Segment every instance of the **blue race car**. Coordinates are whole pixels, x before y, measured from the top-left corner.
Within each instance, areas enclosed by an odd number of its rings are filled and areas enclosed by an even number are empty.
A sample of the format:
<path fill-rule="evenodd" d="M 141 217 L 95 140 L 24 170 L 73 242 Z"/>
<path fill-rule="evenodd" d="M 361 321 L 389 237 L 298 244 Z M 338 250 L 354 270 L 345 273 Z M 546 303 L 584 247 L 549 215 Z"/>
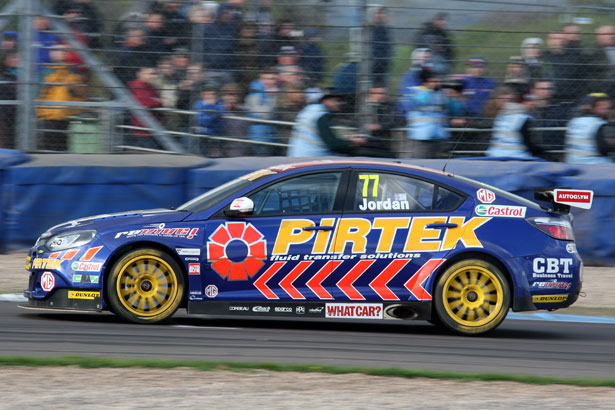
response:
<path fill-rule="evenodd" d="M 485 184 L 443 172 L 396 163 L 361 161 L 317 161 L 277 166 L 254 172 L 229 182 L 171 210 L 138 211 L 80 219 L 55 226 L 40 236 L 25 263 L 30 273 L 26 307 L 94 311 L 111 310 L 125 320 L 138 323 L 158 323 L 170 318 L 178 308 L 185 307 L 188 313 L 221 316 L 283 317 L 296 319 L 429 320 L 462 335 L 480 335 L 497 327 L 510 311 L 552 310 L 569 306 L 577 300 L 582 284 L 582 261 L 576 250 L 569 212 L 570 205 L 590 208 L 593 192 L 545 188 L 535 190 L 535 198 L 551 203 L 548 208 Z"/>

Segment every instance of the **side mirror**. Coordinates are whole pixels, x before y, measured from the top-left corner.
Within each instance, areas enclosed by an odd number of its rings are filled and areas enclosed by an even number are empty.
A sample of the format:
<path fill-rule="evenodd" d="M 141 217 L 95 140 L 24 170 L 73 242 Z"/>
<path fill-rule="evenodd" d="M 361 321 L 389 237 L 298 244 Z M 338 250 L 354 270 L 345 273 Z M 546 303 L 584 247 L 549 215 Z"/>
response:
<path fill-rule="evenodd" d="M 223 211 L 226 216 L 233 217 L 251 215 L 254 209 L 254 205 L 253 201 L 249 198 L 245 197 L 241 197 L 233 200 L 229 207 Z"/>

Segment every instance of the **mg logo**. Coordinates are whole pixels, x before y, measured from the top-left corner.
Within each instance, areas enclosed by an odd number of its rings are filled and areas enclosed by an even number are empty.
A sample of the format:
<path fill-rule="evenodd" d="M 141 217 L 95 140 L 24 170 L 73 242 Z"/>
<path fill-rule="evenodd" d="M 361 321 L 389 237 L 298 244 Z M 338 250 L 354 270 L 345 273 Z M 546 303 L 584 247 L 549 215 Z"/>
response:
<path fill-rule="evenodd" d="M 48 292 L 52 290 L 54 288 L 55 284 L 55 279 L 54 275 L 50 272 L 44 272 L 42 276 L 41 277 L 41 286 L 44 291 Z"/>
<path fill-rule="evenodd" d="M 205 293 L 207 297 L 211 298 L 215 298 L 218 294 L 218 290 L 217 286 L 213 285 L 208 285 L 205 289 Z"/>
<path fill-rule="evenodd" d="M 477 198 L 480 202 L 489 204 L 494 202 L 496 198 L 495 193 L 487 189 L 482 188 L 478 190 L 476 194 Z"/>

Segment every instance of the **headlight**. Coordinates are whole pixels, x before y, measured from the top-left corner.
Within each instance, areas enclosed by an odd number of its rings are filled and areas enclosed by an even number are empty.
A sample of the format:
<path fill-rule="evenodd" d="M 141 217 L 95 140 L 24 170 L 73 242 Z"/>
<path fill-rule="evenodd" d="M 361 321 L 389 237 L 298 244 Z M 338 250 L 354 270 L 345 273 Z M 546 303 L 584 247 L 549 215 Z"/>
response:
<path fill-rule="evenodd" d="M 86 244 L 90 242 L 95 236 L 97 232 L 93 230 L 85 230 L 83 231 L 76 231 L 68 232 L 56 235 L 47 240 L 45 244 L 46 248 L 52 251 L 58 251 L 63 250 L 74 247 L 78 247 Z"/>

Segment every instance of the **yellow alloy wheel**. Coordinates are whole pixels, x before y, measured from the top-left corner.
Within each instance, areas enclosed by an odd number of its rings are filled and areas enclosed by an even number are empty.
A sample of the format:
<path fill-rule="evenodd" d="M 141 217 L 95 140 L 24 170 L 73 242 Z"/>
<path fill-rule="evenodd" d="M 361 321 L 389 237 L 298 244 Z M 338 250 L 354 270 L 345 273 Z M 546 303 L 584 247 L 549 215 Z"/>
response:
<path fill-rule="evenodd" d="M 114 311 L 123 318 L 129 321 L 140 323 L 146 322 L 151 323 L 159 322 L 168 318 L 177 310 L 184 294 L 184 281 L 180 268 L 174 260 L 162 252 L 154 249 L 141 249 L 127 253 L 114 265 L 109 283 L 109 301 Z"/>
<path fill-rule="evenodd" d="M 435 297 L 435 308 L 437 316 L 445 326 L 457 333 L 469 335 L 481 334 L 494 329 L 503 321 L 509 308 L 511 298 L 508 283 L 501 271 L 494 264 L 478 259 L 469 259 L 454 264 L 444 271 L 437 283 Z"/>

